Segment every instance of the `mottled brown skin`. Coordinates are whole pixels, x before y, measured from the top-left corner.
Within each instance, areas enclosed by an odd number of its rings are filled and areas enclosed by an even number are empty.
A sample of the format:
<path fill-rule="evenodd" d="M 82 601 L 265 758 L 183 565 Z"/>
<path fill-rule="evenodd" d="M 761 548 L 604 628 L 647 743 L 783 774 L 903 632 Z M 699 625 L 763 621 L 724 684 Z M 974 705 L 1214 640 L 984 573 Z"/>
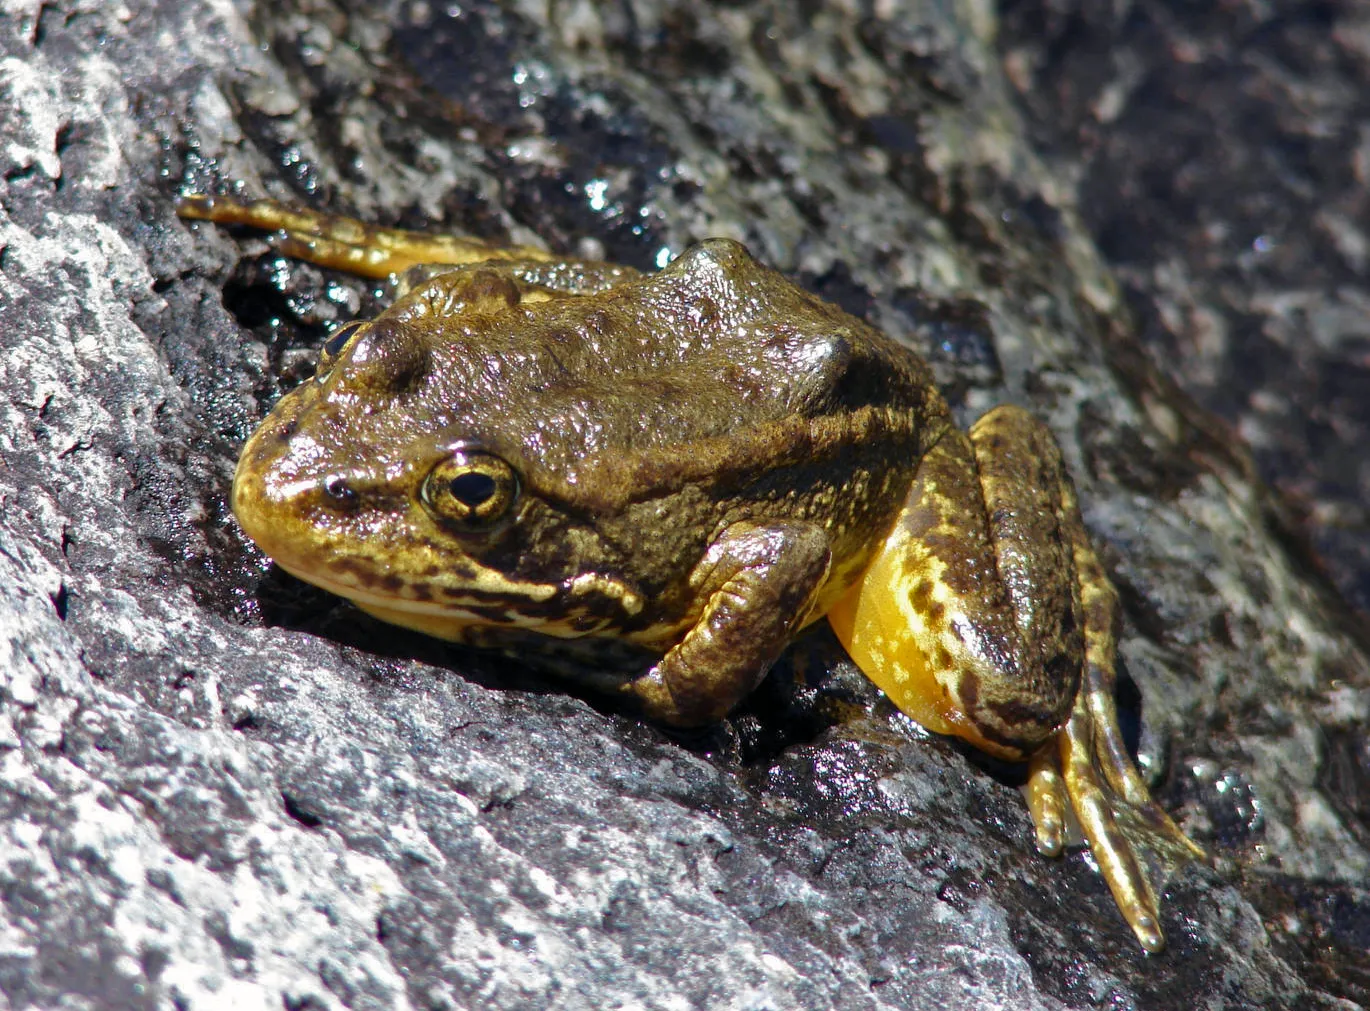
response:
<path fill-rule="evenodd" d="M 373 277 L 403 274 L 407 292 L 375 320 L 346 326 L 325 343 L 315 379 L 286 394 L 242 450 L 232 506 L 245 531 L 282 567 L 400 625 L 483 646 L 532 632 L 562 640 L 584 659 L 611 655 L 632 665 L 624 672 L 586 663 L 585 681 L 635 699 L 649 717 L 680 726 L 719 720 L 754 687 L 797 629 L 825 613 L 861 668 L 916 720 L 1007 759 L 1030 761 L 1029 800 L 1042 852 L 1060 853 L 1071 806 L 1132 929 L 1148 951 L 1162 947 L 1155 893 L 1133 849 L 1136 839 L 1175 859 L 1200 853 L 1152 801 L 1121 741 L 1113 699 L 1117 598 L 1093 552 L 1055 442 L 1043 426 L 1016 407 L 993 410 L 965 434 L 956 429 L 924 361 L 862 322 L 796 287 L 729 240 L 704 241 L 652 276 L 608 264 L 557 260 L 538 250 L 493 248 L 475 239 L 384 230 L 275 204 L 190 196 L 179 206 L 182 216 L 267 228 L 283 252 Z"/>

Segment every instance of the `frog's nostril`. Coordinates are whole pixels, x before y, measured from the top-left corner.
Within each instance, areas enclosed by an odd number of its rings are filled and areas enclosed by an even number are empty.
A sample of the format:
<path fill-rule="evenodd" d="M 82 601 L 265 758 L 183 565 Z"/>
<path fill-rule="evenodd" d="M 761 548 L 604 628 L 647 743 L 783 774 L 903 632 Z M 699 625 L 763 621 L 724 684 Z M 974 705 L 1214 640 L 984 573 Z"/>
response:
<path fill-rule="evenodd" d="M 284 420 L 277 426 L 266 431 L 263 442 L 270 441 L 279 446 L 285 446 L 298 430 L 298 418 L 293 415 Z"/>
<path fill-rule="evenodd" d="M 355 508 L 358 502 L 358 495 L 354 488 L 340 475 L 332 475 L 325 479 L 322 486 L 324 493 L 330 504 L 336 508 L 349 509 Z"/>

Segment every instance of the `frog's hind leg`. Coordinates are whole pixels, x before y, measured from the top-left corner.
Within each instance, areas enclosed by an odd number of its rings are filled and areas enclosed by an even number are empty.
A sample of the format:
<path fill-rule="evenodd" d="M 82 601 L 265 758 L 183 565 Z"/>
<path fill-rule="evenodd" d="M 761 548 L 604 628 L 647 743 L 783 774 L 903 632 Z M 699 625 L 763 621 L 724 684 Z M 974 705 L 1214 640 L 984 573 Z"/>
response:
<path fill-rule="evenodd" d="M 1080 642 L 1077 597 L 1068 547 L 1055 531 L 1058 496 L 1053 482 L 1036 479 L 1039 461 L 1028 448 L 1000 454 L 1000 460 L 1034 469 L 1031 478 L 1005 479 L 1003 462 L 978 462 L 976 443 L 965 433 L 950 427 L 920 461 L 904 510 L 859 582 L 827 615 L 838 636 L 860 668 L 908 715 L 935 732 L 959 736 L 986 752 L 1009 761 L 1024 761 L 1053 737 L 1066 720 L 1078 689 Z"/>
<path fill-rule="evenodd" d="M 1154 892 L 1134 846 L 1135 839 L 1172 864 L 1200 854 L 1152 800 L 1125 747 L 1113 701 L 1118 599 L 1089 543 L 1074 490 L 1050 430 L 1018 408 L 1005 407 L 989 412 L 966 434 L 950 429 L 922 459 L 902 514 L 858 584 L 829 613 L 830 622 L 858 666 L 906 713 L 933 731 L 955 735 L 1000 758 L 1029 761 L 1028 800 L 1041 852 L 1055 855 L 1063 848 L 1068 806 L 1073 811 L 1118 905 L 1144 947 L 1155 952 L 1163 944 Z"/>
<path fill-rule="evenodd" d="M 420 265 L 444 264 L 453 266 L 493 260 L 530 262 L 554 260 L 552 253 L 526 246 L 498 246 L 476 238 L 374 227 L 354 219 L 290 207 L 272 199 L 240 200 L 230 197 L 197 194 L 183 197 L 176 206 L 179 217 L 257 228 L 270 233 L 269 240 L 283 255 L 369 278 L 384 279 Z"/>
<path fill-rule="evenodd" d="M 1101 565 L 1084 527 L 1073 485 L 1063 469 L 1059 469 L 1060 527 L 1070 546 L 1079 588 L 1079 607 L 1083 625 L 1083 661 L 1080 687 L 1055 746 L 1046 745 L 1031 756 L 1027 797 L 1036 830 L 1038 849 L 1046 855 L 1058 855 L 1063 847 L 1068 802 L 1121 912 L 1146 951 L 1157 952 L 1164 946 L 1157 897 L 1133 839 L 1137 837 L 1167 865 L 1204 857 L 1152 798 L 1125 746 L 1115 705 L 1118 596 Z M 999 419 L 989 416 L 976 425 L 977 449 Z M 1034 419 L 1024 419 L 1012 423 L 1038 427 L 1038 439 L 1052 438 Z M 1054 442 L 1039 446 L 1039 452 L 1054 453 Z"/>
<path fill-rule="evenodd" d="M 1038 850 L 1048 856 L 1060 855 L 1064 845 L 1065 807 L 1069 802 L 1099 869 L 1126 921 L 1145 950 L 1155 953 L 1164 948 L 1157 897 L 1145 869 L 1116 816 L 1122 812 L 1118 799 L 1125 801 L 1134 810 L 1158 814 L 1178 836 L 1179 832 L 1152 800 L 1125 747 L 1114 706 L 1117 593 L 1104 576 L 1086 536 L 1076 537 L 1077 570 L 1080 577 L 1085 637 L 1084 669 L 1081 687 L 1056 746 L 1048 745 L 1032 756 L 1027 789 L 1028 804 L 1035 824 Z M 1070 506 L 1075 513 L 1072 490 Z"/>

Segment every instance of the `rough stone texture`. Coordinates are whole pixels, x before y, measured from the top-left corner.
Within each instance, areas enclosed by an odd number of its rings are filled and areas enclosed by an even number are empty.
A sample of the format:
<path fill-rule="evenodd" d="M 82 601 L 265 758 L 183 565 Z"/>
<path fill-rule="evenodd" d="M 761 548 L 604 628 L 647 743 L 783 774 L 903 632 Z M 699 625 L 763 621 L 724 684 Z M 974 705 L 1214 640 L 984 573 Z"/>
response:
<path fill-rule="evenodd" d="M 1370 429 L 1370 14 L 1359 4 L 1242 3 L 1183 5 L 1155 1 L 1084 5 L 1045 0 L 1007 4 L 1002 38 L 1011 78 L 1020 87 L 1033 138 L 1057 152 L 1078 196 L 1081 214 L 1125 289 L 1145 344 L 1190 393 L 1229 422 L 1252 447 L 1262 476 L 1282 490 L 1333 579 L 1363 618 L 1370 617 Z"/>
<path fill-rule="evenodd" d="M 1370 1002 L 1370 767 L 1367 657 L 1241 445 L 1189 401 L 1141 352 L 1123 299 L 1076 211 L 1078 178 L 1036 157 L 1000 67 L 990 12 L 977 5 L 527 3 L 498 6 L 7 2 L 0 21 L 0 610 L 6 653 L 0 661 L 0 993 L 10 1007 L 353 1008 L 1347 1008 Z M 517 668 L 386 629 L 277 574 L 238 535 L 222 503 L 237 446 L 282 387 L 300 376 L 326 326 L 383 298 L 353 280 L 276 260 L 259 241 L 177 222 L 171 204 L 180 189 L 236 185 L 389 222 L 444 225 L 652 266 L 705 234 L 740 237 L 765 259 L 928 353 L 966 419 L 1005 399 L 1028 404 L 1058 432 L 1126 609 L 1124 710 L 1141 721 L 1141 754 L 1163 800 L 1218 860 L 1172 880 L 1165 909 L 1168 953 L 1143 957 L 1082 853 L 1054 862 L 1037 857 L 1012 774 L 920 732 L 874 696 L 822 633 L 809 637 L 731 724 L 704 740 L 680 742 Z"/>

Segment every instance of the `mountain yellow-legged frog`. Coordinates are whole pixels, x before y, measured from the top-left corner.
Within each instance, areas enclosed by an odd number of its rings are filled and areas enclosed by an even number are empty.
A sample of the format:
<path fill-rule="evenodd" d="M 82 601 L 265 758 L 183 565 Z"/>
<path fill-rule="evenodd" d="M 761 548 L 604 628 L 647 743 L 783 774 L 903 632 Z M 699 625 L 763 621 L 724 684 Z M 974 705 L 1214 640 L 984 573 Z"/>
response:
<path fill-rule="evenodd" d="M 754 687 L 799 628 L 825 615 L 859 668 L 916 722 L 1004 759 L 1028 762 L 1028 801 L 1041 853 L 1062 851 L 1070 806 L 1123 915 L 1146 951 L 1163 947 L 1156 893 L 1133 842 L 1135 825 L 1175 853 L 1202 856 L 1151 798 L 1122 741 L 1114 703 L 1117 596 L 1091 546 L 1058 446 L 1044 425 L 1012 405 L 990 410 L 966 433 L 955 427 L 926 363 L 906 348 L 756 262 L 738 242 L 715 239 L 697 243 L 656 274 L 465 238 L 389 230 L 262 201 L 191 195 L 180 203 L 181 216 L 263 228 L 285 254 L 370 277 L 399 276 L 401 296 L 375 319 L 344 324 L 324 342 L 314 378 L 285 394 L 242 449 L 231 505 L 245 532 L 281 567 L 387 621 L 457 642 L 499 646 L 536 632 L 589 659 L 582 675 L 599 689 L 630 697 L 648 717 L 683 727 L 719 720 Z"/>

